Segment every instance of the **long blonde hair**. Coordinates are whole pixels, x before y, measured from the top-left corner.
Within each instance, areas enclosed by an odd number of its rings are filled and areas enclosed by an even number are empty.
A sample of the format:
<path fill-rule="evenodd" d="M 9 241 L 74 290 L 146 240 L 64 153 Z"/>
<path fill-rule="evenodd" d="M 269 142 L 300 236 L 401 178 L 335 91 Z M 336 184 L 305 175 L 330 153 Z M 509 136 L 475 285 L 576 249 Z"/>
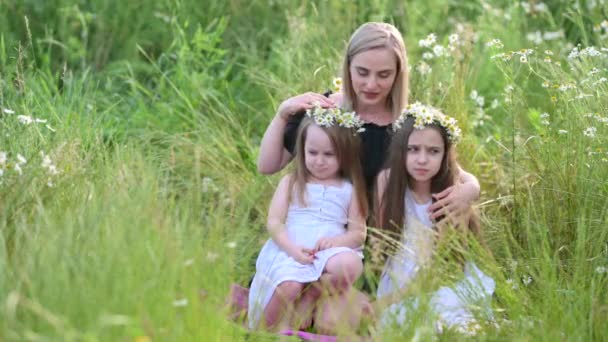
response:
<path fill-rule="evenodd" d="M 336 125 L 329 126 L 331 127 L 318 126 L 328 135 L 336 153 L 339 165 L 339 175 L 352 183 L 362 215 L 367 216 L 368 210 L 368 205 L 359 155 L 360 147 L 360 141 L 359 137 L 354 130 Z M 300 124 L 296 141 L 296 153 L 295 168 L 290 179 L 289 194 L 290 201 L 297 200 L 301 205 L 306 205 L 305 192 L 305 187 L 310 175 L 305 163 L 305 145 L 308 128 L 313 125 L 316 125 L 312 119 L 305 117 Z M 294 198 L 294 189 L 297 196 L 297 198 Z"/>
<path fill-rule="evenodd" d="M 389 96 L 387 105 L 391 109 L 394 120 L 398 117 L 407 104 L 409 87 L 409 77 L 407 53 L 402 35 L 396 27 L 388 23 L 374 22 L 369 22 L 360 26 L 352 35 L 347 47 L 343 63 L 342 77 L 344 81 L 343 92 L 343 106 L 347 109 L 356 111 L 355 105 L 356 101 L 356 95 L 353 88 L 350 70 L 352 59 L 358 54 L 369 50 L 385 48 L 394 52 L 397 62 L 397 73 Z"/>

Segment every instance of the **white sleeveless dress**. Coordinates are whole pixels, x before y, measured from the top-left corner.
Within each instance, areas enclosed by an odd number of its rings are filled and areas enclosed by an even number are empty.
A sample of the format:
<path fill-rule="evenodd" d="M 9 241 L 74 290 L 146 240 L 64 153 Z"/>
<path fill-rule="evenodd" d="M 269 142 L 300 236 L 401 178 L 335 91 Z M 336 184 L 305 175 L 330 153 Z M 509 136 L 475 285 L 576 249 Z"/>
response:
<path fill-rule="evenodd" d="M 306 207 L 301 206 L 297 203 L 291 203 L 289 207 L 285 225 L 290 240 L 299 245 L 312 249 L 321 237 L 332 237 L 345 233 L 349 206 L 353 190 L 351 183 L 344 181 L 341 186 L 328 186 L 319 184 L 307 183 Z M 315 254 L 316 258 L 312 264 L 306 265 L 301 264 L 281 250 L 272 239 L 269 239 L 263 247 L 256 261 L 256 272 L 250 288 L 249 301 L 248 323 L 250 328 L 257 328 L 266 306 L 270 300 L 277 286 L 286 281 L 296 281 L 302 283 L 314 282 L 319 279 L 328 260 L 334 255 L 344 252 L 356 253 L 359 257 L 364 258 L 360 249 L 355 250 L 347 247 L 337 247 L 323 250 Z"/>
<path fill-rule="evenodd" d="M 414 279 L 420 268 L 426 267 L 431 259 L 434 243 L 432 224 L 426 211 L 432 202 L 421 204 L 416 203 L 409 188 L 405 194 L 406 220 L 404 231 L 403 247 L 396 255 L 388 260 L 380 280 L 377 292 L 378 298 L 388 295 L 397 289 L 407 287 Z M 465 332 L 470 332 L 471 326 L 477 322 L 470 308 L 474 307 L 484 316 L 491 319 L 492 315 L 490 307 L 491 298 L 495 289 L 495 281 L 490 277 L 486 275 L 471 261 L 466 261 L 464 269 L 464 277 L 452 287 L 440 287 L 431 297 L 430 306 L 439 319 L 439 324 Z M 380 323 L 384 326 L 395 324 L 402 325 L 407 323 L 407 311 L 418 307 L 418 301 L 414 298 L 393 304 L 382 313 Z"/>

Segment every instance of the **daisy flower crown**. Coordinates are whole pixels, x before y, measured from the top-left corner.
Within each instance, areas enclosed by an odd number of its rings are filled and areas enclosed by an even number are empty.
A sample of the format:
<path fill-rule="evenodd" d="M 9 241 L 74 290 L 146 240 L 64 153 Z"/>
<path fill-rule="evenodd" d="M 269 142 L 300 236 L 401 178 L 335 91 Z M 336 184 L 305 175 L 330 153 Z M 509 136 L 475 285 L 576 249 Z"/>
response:
<path fill-rule="evenodd" d="M 427 125 L 434 124 L 441 126 L 447 133 L 448 139 L 451 143 L 456 144 L 461 140 L 461 130 L 457 124 L 457 120 L 444 114 L 436 108 L 431 106 L 422 104 L 420 102 L 416 102 L 408 105 L 399 118 L 393 124 L 393 130 L 395 131 L 401 128 L 402 124 L 410 117 L 415 118 L 414 127 L 416 129 L 424 129 Z"/>
<path fill-rule="evenodd" d="M 355 129 L 358 134 L 366 130 L 363 126 L 364 122 L 360 118 L 354 111 L 347 111 L 341 108 L 323 108 L 317 101 L 312 108 L 307 110 L 306 115 L 314 120 L 315 124 L 325 127 L 330 127 L 334 125 L 351 129 Z"/>

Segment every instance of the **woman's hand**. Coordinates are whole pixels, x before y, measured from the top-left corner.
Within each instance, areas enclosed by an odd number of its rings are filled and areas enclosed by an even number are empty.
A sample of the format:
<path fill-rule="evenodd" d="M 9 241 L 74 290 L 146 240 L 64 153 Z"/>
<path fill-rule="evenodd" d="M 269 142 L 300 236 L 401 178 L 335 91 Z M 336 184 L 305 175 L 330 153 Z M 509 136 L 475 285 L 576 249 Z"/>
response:
<path fill-rule="evenodd" d="M 321 107 L 326 108 L 334 107 L 335 105 L 334 101 L 324 96 L 324 95 L 312 92 L 308 92 L 287 99 L 281 103 L 277 111 L 277 116 L 284 120 L 288 120 L 290 116 L 300 111 L 309 109 L 314 107 L 315 103 L 321 104 Z"/>
<path fill-rule="evenodd" d="M 315 258 L 313 250 L 300 246 L 295 246 L 289 255 L 295 260 L 301 264 L 307 265 L 308 264 L 312 264 Z"/>
<path fill-rule="evenodd" d="M 334 247 L 336 247 L 336 244 L 333 238 L 325 237 L 324 238 L 320 238 L 313 249 L 313 252 L 317 253 L 316 252 Z"/>
<path fill-rule="evenodd" d="M 456 184 L 439 193 L 433 195 L 436 202 L 431 205 L 428 210 L 431 215 L 431 220 L 435 221 L 441 218 L 441 221 L 446 220 L 453 223 L 462 221 L 461 217 L 466 215 L 478 193 L 472 194 L 472 190 L 467 188 L 464 184 Z"/>

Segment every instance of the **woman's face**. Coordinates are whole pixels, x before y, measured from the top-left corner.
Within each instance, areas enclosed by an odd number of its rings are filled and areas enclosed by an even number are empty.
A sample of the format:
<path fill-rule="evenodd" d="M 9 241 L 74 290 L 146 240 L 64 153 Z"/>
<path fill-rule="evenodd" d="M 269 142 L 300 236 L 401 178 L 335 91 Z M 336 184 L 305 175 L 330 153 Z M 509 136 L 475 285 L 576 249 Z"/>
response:
<path fill-rule="evenodd" d="M 391 92 L 392 88 L 397 72 L 397 59 L 393 51 L 386 48 L 379 48 L 361 52 L 353 57 L 350 66 L 350 71 L 353 89 L 356 95 L 356 99 L 357 107 L 384 105 Z"/>

